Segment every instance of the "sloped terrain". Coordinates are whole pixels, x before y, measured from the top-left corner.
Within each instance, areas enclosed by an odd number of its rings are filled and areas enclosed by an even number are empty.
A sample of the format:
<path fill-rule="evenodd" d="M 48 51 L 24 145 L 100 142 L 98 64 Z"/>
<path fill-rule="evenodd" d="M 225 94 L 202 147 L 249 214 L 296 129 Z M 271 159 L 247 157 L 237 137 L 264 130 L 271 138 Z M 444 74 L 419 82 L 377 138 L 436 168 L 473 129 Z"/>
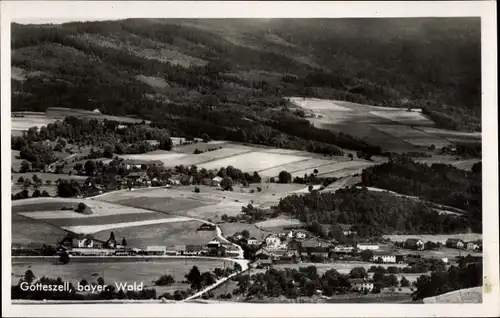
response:
<path fill-rule="evenodd" d="M 343 100 L 371 105 L 405 107 L 424 107 L 423 113 L 445 129 L 480 130 L 480 19 L 366 19 L 361 22 L 355 19 L 204 19 L 133 19 L 118 21 L 71 23 L 59 25 L 12 25 L 13 110 L 45 111 L 49 107 L 64 107 L 91 110 L 98 109 L 105 114 L 121 116 L 130 115 L 150 120 L 180 136 L 198 136 L 206 132 L 212 138 L 265 144 L 273 146 L 301 144 L 300 149 L 305 150 L 305 139 L 358 150 L 371 146 L 371 141 L 358 141 L 338 133 L 326 137 L 321 128 L 311 128 L 309 123 L 293 111 L 284 96 L 303 96 Z"/>

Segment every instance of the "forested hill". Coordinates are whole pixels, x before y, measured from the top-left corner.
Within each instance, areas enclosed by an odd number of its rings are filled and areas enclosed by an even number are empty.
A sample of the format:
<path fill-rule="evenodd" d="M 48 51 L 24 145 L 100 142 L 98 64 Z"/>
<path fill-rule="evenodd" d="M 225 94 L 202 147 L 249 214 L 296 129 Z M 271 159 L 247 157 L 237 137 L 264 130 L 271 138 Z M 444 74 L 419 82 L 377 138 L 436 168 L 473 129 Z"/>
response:
<path fill-rule="evenodd" d="M 42 111 L 51 106 L 90 109 L 98 108 L 105 113 L 119 115 L 130 114 L 153 120 L 163 119 L 174 132 L 188 126 L 198 130 L 210 130 L 218 137 L 226 137 L 229 127 L 258 123 L 264 127 L 254 139 L 271 138 L 265 134 L 276 135 L 280 125 L 273 125 L 286 103 L 281 97 L 294 95 L 343 99 L 368 104 L 398 106 L 425 106 L 428 114 L 447 127 L 459 129 L 480 129 L 480 91 L 481 85 L 480 40 L 480 20 L 473 18 L 447 19 L 443 18 L 421 19 L 265 19 L 231 20 L 211 19 L 197 20 L 135 19 L 118 21 L 75 23 L 56 25 L 12 25 L 13 102 L 12 109 Z M 289 114 L 287 123 L 304 124 L 295 114 Z M 309 134 L 299 133 L 291 137 L 307 139 Z M 244 131 L 237 134 L 246 134 L 252 131 Z"/>

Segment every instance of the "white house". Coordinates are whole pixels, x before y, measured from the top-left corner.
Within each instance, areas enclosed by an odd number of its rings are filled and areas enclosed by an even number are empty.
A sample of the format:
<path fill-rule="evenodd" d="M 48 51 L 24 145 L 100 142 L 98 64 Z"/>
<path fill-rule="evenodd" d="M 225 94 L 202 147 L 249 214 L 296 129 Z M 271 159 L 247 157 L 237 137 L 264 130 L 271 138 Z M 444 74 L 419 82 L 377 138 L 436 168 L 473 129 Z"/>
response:
<path fill-rule="evenodd" d="M 367 291 L 369 292 L 373 290 L 374 286 L 373 282 L 362 279 L 350 279 L 349 282 L 351 283 L 352 289 L 352 290 L 359 291 Z"/>
<path fill-rule="evenodd" d="M 293 238 L 293 231 L 289 230 L 290 231 L 284 231 L 279 233 L 278 236 L 282 238 Z"/>
<path fill-rule="evenodd" d="M 276 248 L 280 246 L 281 245 L 281 241 L 279 237 L 278 236 L 274 234 L 271 234 L 265 238 L 266 246 L 270 247 L 274 247 Z"/>
<path fill-rule="evenodd" d="M 375 252 L 374 254 L 373 252 L 372 260 L 373 262 L 390 263 L 396 263 L 396 255 L 394 255 L 388 252 Z"/>
<path fill-rule="evenodd" d="M 295 237 L 295 238 L 300 239 L 305 239 L 307 237 L 306 233 L 305 233 L 301 231 L 297 231 L 294 233 Z"/>
<path fill-rule="evenodd" d="M 355 247 L 360 250 L 378 250 L 379 248 L 380 247 L 376 244 L 372 243 L 360 243 Z"/>
<path fill-rule="evenodd" d="M 255 246 L 260 245 L 260 241 L 255 238 L 256 237 L 252 237 L 248 239 L 247 242 L 248 245 Z"/>
<path fill-rule="evenodd" d="M 94 246 L 94 242 L 92 239 L 88 238 L 81 238 L 76 240 L 77 242 L 76 247 L 81 248 L 93 248 Z"/>

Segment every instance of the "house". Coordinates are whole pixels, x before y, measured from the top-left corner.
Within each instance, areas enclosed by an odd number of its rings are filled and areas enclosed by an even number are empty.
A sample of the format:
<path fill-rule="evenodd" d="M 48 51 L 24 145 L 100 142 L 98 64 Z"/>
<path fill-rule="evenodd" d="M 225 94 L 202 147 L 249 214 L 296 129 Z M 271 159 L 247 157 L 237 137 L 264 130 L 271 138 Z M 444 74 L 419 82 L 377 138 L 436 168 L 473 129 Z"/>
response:
<path fill-rule="evenodd" d="M 423 240 L 415 238 L 408 238 L 404 243 L 404 247 L 408 249 L 417 250 L 423 250 L 425 246 L 425 244 Z"/>
<path fill-rule="evenodd" d="M 373 251 L 372 260 L 373 262 L 382 263 L 397 263 L 396 256 L 390 252 L 381 252 L 375 251 L 374 253 Z"/>
<path fill-rule="evenodd" d="M 78 235 L 68 234 L 58 244 L 67 248 L 93 248 L 94 246 L 94 242 L 93 238 L 89 235 Z"/>
<path fill-rule="evenodd" d="M 344 236 L 348 236 L 357 235 L 357 232 L 353 229 L 353 225 L 349 224 L 338 224 Z"/>
<path fill-rule="evenodd" d="M 202 224 L 197 230 L 198 231 L 214 231 L 216 228 L 216 226 L 212 224 L 206 223 Z"/>
<path fill-rule="evenodd" d="M 396 257 L 396 263 L 401 264 L 405 262 L 406 260 L 406 255 L 401 254 L 397 254 Z"/>
<path fill-rule="evenodd" d="M 466 246 L 465 245 L 464 241 L 459 239 L 449 238 L 446 242 L 446 247 L 451 248 L 462 249 Z"/>
<path fill-rule="evenodd" d="M 190 255 L 195 256 L 204 254 L 203 253 L 203 249 L 201 245 L 186 245 L 186 251 L 185 249 L 184 255 Z"/>
<path fill-rule="evenodd" d="M 349 279 L 349 281 L 351 284 L 351 289 L 355 291 L 361 291 L 361 292 L 365 291 L 370 292 L 372 291 L 374 287 L 374 283 L 371 281 L 364 279 Z"/>
<path fill-rule="evenodd" d="M 337 245 L 332 248 L 331 247 L 331 252 L 339 254 L 349 254 L 354 252 L 354 247 L 350 246 L 342 245 Z"/>
<path fill-rule="evenodd" d="M 247 244 L 251 246 L 257 246 L 261 244 L 261 242 L 254 237 L 250 237 L 247 241 Z"/>
<path fill-rule="evenodd" d="M 480 245 L 475 242 L 467 242 L 466 245 L 465 244 L 467 250 L 472 251 L 479 251 L 480 247 Z"/>
<path fill-rule="evenodd" d="M 181 184 L 180 180 L 172 178 L 169 178 L 167 181 L 168 184 L 171 185 L 179 185 Z"/>
<path fill-rule="evenodd" d="M 324 247 L 317 246 L 315 247 L 301 247 L 300 251 L 300 255 L 302 256 L 306 256 L 310 257 L 314 256 L 317 257 L 328 258 L 329 254 L 329 249 Z"/>
<path fill-rule="evenodd" d="M 379 248 L 379 246 L 377 244 L 373 243 L 360 243 L 355 247 L 360 250 L 378 250 Z"/>
<path fill-rule="evenodd" d="M 294 237 L 298 239 L 305 239 L 307 236 L 308 235 L 304 232 L 300 231 L 296 231 L 294 234 Z"/>
<path fill-rule="evenodd" d="M 211 255 L 216 255 L 220 253 L 220 248 L 222 245 L 220 241 L 216 238 L 215 238 L 207 243 L 208 254 Z"/>
<path fill-rule="evenodd" d="M 224 179 L 218 176 L 217 176 L 215 177 L 211 180 L 211 186 L 217 187 L 220 186 L 220 182 Z"/>
<path fill-rule="evenodd" d="M 290 231 L 283 231 L 278 234 L 279 237 L 282 238 L 293 238 L 293 231 L 289 230 Z"/>
<path fill-rule="evenodd" d="M 165 255 L 166 251 L 166 246 L 147 246 L 146 251 L 148 255 Z"/>
<path fill-rule="evenodd" d="M 288 243 L 287 248 L 290 251 L 299 251 L 302 245 L 300 241 L 293 239 Z"/>
<path fill-rule="evenodd" d="M 257 268 L 268 269 L 270 269 L 272 267 L 273 263 L 271 259 L 264 259 L 257 261 Z"/>
<path fill-rule="evenodd" d="M 259 260 L 270 259 L 274 258 L 274 255 L 271 253 L 266 249 L 259 249 L 255 254 L 255 258 Z"/>
<path fill-rule="evenodd" d="M 281 240 L 278 236 L 274 234 L 269 234 L 265 239 L 266 246 L 271 247 L 279 247 L 281 244 Z"/>

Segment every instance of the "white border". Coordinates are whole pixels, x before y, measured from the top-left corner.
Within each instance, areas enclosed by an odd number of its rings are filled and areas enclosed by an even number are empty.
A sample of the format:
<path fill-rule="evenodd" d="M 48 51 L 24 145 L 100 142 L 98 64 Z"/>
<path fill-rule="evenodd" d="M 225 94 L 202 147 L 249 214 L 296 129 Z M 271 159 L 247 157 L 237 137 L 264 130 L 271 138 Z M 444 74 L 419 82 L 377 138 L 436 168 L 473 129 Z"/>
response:
<path fill-rule="evenodd" d="M 295 317 L 306 316 L 323 317 L 346 316 L 368 317 L 403 316 L 498 316 L 500 312 L 499 272 L 498 255 L 499 251 L 498 234 L 498 143 L 497 116 L 496 3 L 492 1 L 472 1 L 362 2 L 201 2 L 181 2 L 173 1 L 157 2 L 135 1 L 112 2 L 30 1 L 1 1 L 1 68 L 2 72 L 1 103 L 2 202 L 2 314 L 10 316 L 97 317 L 101 316 L 118 317 L 165 316 L 270 317 Z M 37 23 L 49 21 L 60 22 L 79 20 L 100 20 L 107 19 L 184 17 L 188 18 L 243 17 L 251 18 L 288 17 L 292 18 L 305 17 L 315 18 L 340 17 L 446 17 L 480 16 L 482 20 L 482 83 L 483 94 L 482 105 L 483 171 L 483 226 L 485 291 L 482 304 L 401 305 L 381 304 L 274 304 L 263 305 L 239 304 L 210 305 L 210 311 L 204 305 L 184 304 L 76 305 L 12 305 L 10 299 L 10 208 L 10 103 L 10 21 L 22 22 L 30 21 Z"/>

